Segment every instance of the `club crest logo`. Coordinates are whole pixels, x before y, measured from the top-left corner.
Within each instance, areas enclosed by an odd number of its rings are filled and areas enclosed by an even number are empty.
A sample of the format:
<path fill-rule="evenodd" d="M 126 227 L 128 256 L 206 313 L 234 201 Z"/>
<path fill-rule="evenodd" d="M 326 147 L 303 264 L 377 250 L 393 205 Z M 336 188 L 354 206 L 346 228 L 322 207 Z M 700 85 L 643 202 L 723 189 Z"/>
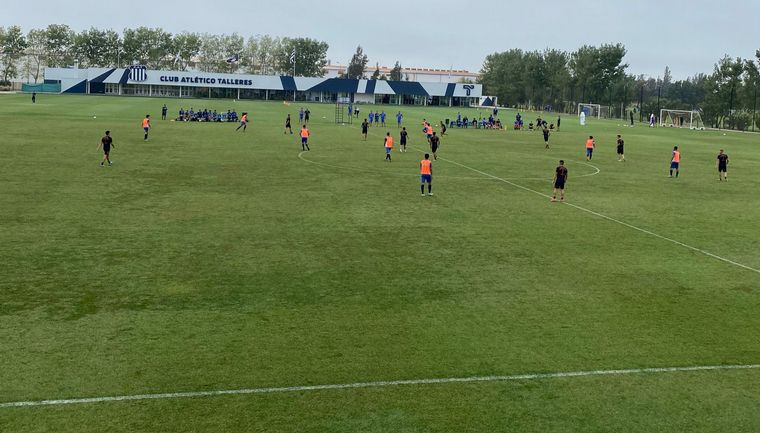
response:
<path fill-rule="evenodd" d="M 147 74 L 147 67 L 143 65 L 136 65 L 130 67 L 129 78 L 130 81 L 139 82 L 146 81 L 148 77 Z"/>
<path fill-rule="evenodd" d="M 471 96 L 471 94 L 472 90 L 476 87 L 473 85 L 463 85 L 464 90 L 465 88 L 466 94 L 467 96 Z"/>

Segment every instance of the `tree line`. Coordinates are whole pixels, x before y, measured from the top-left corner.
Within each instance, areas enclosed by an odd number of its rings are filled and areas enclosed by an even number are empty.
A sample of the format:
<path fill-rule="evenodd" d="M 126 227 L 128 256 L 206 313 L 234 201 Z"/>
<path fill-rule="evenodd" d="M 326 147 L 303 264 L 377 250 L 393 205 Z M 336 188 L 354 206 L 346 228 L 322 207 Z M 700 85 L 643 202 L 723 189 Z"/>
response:
<path fill-rule="evenodd" d="M 712 73 L 699 73 L 686 79 L 674 81 L 667 66 L 662 77 L 654 78 L 626 73 L 629 65 L 623 62 L 627 49 L 621 44 L 606 44 L 598 47 L 586 45 L 573 52 L 548 49 L 541 51 L 527 51 L 513 49 L 488 55 L 480 72 L 485 94 L 497 96 L 502 104 L 527 109 L 550 109 L 560 112 L 574 113 L 578 103 L 595 103 L 609 107 L 611 117 L 629 117 L 632 112 L 639 121 L 653 112 L 657 117 L 661 108 L 688 110 L 699 110 L 703 120 L 707 126 L 745 130 L 755 128 L 758 122 L 756 115 L 758 86 L 760 82 L 760 50 L 756 51 L 754 59 L 733 58 L 726 56 L 718 60 Z"/>
<path fill-rule="evenodd" d="M 204 33 L 184 32 L 173 34 L 159 28 L 138 27 L 124 29 L 122 33 L 109 29 L 92 28 L 79 32 L 74 31 L 66 25 L 52 24 L 45 28 L 28 30 L 25 34 L 19 26 L 0 27 L 0 81 L 6 83 L 19 76 L 31 77 L 35 83 L 41 80 L 44 67 L 67 67 L 76 64 L 83 68 L 92 67 L 118 68 L 136 64 L 144 65 L 151 69 L 170 69 L 183 71 L 192 68 L 205 72 L 269 74 L 293 74 L 299 76 L 323 76 L 327 58 L 328 43 L 308 38 L 284 38 L 261 35 L 246 37 L 236 33 L 219 35 Z M 295 52 L 295 62 L 290 61 Z"/>

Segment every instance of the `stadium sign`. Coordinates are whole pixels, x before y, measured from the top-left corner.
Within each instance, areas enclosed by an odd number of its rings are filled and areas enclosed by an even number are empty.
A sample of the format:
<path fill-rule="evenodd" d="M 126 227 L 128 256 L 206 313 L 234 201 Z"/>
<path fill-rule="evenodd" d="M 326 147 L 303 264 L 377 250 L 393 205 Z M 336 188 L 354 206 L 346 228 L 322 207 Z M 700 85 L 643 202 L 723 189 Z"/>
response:
<path fill-rule="evenodd" d="M 218 78 L 198 76 L 184 77 L 163 75 L 159 77 L 159 82 L 172 83 L 199 84 L 216 84 L 240 86 L 253 86 L 253 80 L 249 79 Z"/>

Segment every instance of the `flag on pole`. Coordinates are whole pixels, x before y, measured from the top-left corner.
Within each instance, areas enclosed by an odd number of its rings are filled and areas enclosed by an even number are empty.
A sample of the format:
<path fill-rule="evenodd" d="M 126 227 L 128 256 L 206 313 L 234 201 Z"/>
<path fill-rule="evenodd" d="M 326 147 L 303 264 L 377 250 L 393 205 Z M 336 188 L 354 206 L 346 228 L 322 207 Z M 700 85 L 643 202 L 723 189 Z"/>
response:
<path fill-rule="evenodd" d="M 290 56 L 290 62 L 295 64 L 296 52 L 295 48 L 294 48 Z"/>
<path fill-rule="evenodd" d="M 230 64 L 237 63 L 239 60 L 239 55 L 237 54 L 234 55 L 226 59 L 226 63 Z"/>

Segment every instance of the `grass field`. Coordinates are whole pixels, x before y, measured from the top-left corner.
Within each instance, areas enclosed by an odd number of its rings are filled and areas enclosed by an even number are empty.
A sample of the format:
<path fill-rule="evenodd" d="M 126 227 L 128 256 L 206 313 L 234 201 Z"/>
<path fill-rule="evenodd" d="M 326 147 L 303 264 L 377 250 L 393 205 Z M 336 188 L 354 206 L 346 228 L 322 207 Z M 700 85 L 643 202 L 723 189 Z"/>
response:
<path fill-rule="evenodd" d="M 297 135 L 282 134 L 287 111 L 297 120 L 298 104 L 212 100 L 181 101 L 184 107 L 248 110 L 252 121 L 246 133 L 234 132 L 235 125 L 160 121 L 163 102 L 176 114 L 180 100 L 42 95 L 33 106 L 26 95 L 3 95 L 0 106 L 0 403 L 60 399 L 439 378 L 667 367 L 760 364 L 760 200 L 760 135 L 620 127 L 616 121 L 592 121 L 584 128 L 568 116 L 546 151 L 540 133 L 449 129 L 434 165 L 434 197 L 419 197 L 418 164 L 426 145 L 418 127 L 422 119 L 455 118 L 457 109 L 403 107 L 411 148 L 385 164 L 382 136 L 397 127 L 372 128 L 367 143 L 361 140 L 359 125 L 334 125 L 334 106 L 311 104 L 311 152 L 301 154 Z M 760 369 L 741 369 L 408 385 L 0 408 L 1 432 L 493 432 L 760 432 Z M 551 176 L 559 158 L 569 162 L 568 204 L 549 203 Z M 114 136 L 113 167 L 101 168 L 97 144 L 106 128 Z M 728 183 L 718 182 L 714 156 L 723 147 L 731 158 Z M 682 149 L 681 178 L 667 178 L 672 146 Z M 595 135 L 598 147 L 590 165 L 583 158 L 584 138 Z M 619 132 L 626 140 L 626 163 L 616 162 L 614 140 Z M 143 142 L 140 121 L 147 112 L 154 118 L 150 141 Z M 502 109 L 500 117 L 510 123 L 516 113 Z"/>

